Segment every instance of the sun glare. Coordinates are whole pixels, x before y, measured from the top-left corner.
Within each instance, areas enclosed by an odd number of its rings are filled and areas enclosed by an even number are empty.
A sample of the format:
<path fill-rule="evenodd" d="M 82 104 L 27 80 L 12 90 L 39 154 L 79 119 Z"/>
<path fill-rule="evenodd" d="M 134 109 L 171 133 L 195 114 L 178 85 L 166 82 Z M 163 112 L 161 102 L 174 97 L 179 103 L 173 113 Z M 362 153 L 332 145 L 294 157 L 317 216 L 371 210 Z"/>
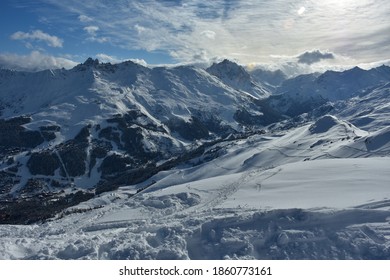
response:
<path fill-rule="evenodd" d="M 305 13 L 306 9 L 306 8 L 302 6 L 298 11 L 297 10 L 298 15 L 303 15 Z"/>

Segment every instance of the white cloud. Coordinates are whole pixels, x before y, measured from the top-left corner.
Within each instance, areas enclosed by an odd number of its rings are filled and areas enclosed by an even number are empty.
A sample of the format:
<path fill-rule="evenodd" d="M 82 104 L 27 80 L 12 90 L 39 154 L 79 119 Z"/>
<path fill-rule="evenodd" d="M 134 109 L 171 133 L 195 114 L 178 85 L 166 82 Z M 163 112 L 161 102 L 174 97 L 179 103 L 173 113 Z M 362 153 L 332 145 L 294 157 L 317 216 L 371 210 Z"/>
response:
<path fill-rule="evenodd" d="M 117 63 L 121 61 L 121 60 L 115 57 L 116 56 L 112 56 L 102 53 L 98 53 L 100 54 L 96 54 L 96 58 L 101 62 L 107 63 L 108 62 L 113 63 Z"/>
<path fill-rule="evenodd" d="M 116 64 L 125 61 L 133 61 L 133 62 L 141 65 L 147 67 L 148 65 L 146 61 L 142 59 L 135 59 L 131 58 L 123 59 L 118 58 L 115 56 L 110 55 L 102 53 L 100 53 L 96 55 L 96 57 L 100 62 L 107 63 L 111 63 Z"/>
<path fill-rule="evenodd" d="M 93 21 L 93 20 L 92 18 L 85 15 L 81 15 L 78 17 L 79 21 L 84 23 Z"/>
<path fill-rule="evenodd" d="M 87 26 L 83 28 L 88 34 L 92 36 L 96 36 L 96 32 L 99 31 L 99 27 L 97 26 Z"/>
<path fill-rule="evenodd" d="M 109 38 L 107 37 L 102 36 L 98 36 L 97 33 L 100 29 L 98 26 L 94 26 L 90 25 L 92 26 L 87 26 L 83 28 L 88 34 L 90 36 L 85 40 L 93 42 L 104 43 L 109 41 Z"/>
<path fill-rule="evenodd" d="M 131 58 L 129 59 L 125 59 L 125 61 L 129 60 L 140 65 L 145 66 L 143 67 L 148 67 L 148 63 L 144 60 L 142 59 L 138 59 Z"/>
<path fill-rule="evenodd" d="M 57 57 L 45 54 L 38 51 L 33 51 L 27 55 L 21 55 L 9 53 L 0 53 L 0 67 L 3 68 L 15 70 L 30 71 L 38 71 L 48 69 L 53 69 L 64 68 L 68 69 L 73 67 L 77 65 L 78 63 L 69 59 L 61 57 Z"/>
<path fill-rule="evenodd" d="M 138 24 L 137 23 L 134 27 L 134 29 L 138 32 L 136 33 L 140 34 L 146 31 L 147 29 L 145 27 L 141 26 Z"/>
<path fill-rule="evenodd" d="M 216 33 L 214 31 L 208 30 L 204 30 L 206 31 L 202 31 L 201 34 L 202 35 L 210 39 L 213 39 L 214 40 L 216 36 Z"/>
<path fill-rule="evenodd" d="M 29 33 L 28 33 L 20 31 L 16 32 L 15 33 L 11 35 L 11 39 L 15 40 L 28 41 L 41 41 L 45 42 L 48 46 L 55 47 L 62 47 L 63 45 L 63 40 L 56 36 L 50 35 L 40 30 L 35 30 Z"/>

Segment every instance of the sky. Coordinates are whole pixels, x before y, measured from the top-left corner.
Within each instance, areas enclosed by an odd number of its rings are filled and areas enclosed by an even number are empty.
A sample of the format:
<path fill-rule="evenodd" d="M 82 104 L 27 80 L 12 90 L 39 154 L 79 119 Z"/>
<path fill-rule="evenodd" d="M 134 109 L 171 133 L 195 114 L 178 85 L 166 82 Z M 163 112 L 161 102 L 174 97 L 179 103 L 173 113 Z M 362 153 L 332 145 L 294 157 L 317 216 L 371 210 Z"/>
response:
<path fill-rule="evenodd" d="M 390 1 L 386 0 L 217 0 L 210 1 L 198 0 L 61 0 L 1 0 L 0 5 L 0 67 L 33 71 L 51 68 L 70 68 L 90 57 L 97 58 L 101 61 L 115 63 L 126 60 L 132 60 L 145 65 L 205 64 L 227 58 L 249 67 L 263 66 L 293 72 L 297 69 L 302 72 L 318 71 L 330 68 L 343 68 L 357 65 L 366 67 L 390 63 Z"/>

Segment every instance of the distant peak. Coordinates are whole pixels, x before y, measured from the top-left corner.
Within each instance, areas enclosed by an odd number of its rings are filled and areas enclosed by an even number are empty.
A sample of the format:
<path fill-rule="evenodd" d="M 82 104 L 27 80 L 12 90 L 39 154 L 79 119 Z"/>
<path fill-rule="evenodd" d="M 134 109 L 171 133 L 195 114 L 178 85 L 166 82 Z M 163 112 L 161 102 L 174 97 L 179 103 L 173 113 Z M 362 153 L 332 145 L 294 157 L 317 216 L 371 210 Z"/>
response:
<path fill-rule="evenodd" d="M 99 61 L 98 59 L 94 59 L 90 57 L 83 63 L 83 65 L 88 66 L 95 66 L 99 65 Z"/>
<path fill-rule="evenodd" d="M 83 63 L 79 64 L 74 67 L 75 70 L 80 71 L 85 71 L 90 68 L 95 68 L 101 65 L 98 59 L 94 59 L 90 57 Z"/>
<path fill-rule="evenodd" d="M 349 70 L 352 71 L 366 71 L 361 68 L 357 66 L 356 66 L 351 69 Z"/>
<path fill-rule="evenodd" d="M 235 65 L 235 63 L 227 59 L 225 59 L 220 63 L 234 63 Z"/>
<path fill-rule="evenodd" d="M 390 69 L 390 67 L 386 65 L 382 64 L 381 66 L 374 68 L 375 69 L 381 71 L 389 71 Z"/>
<path fill-rule="evenodd" d="M 241 67 L 236 63 L 227 59 L 224 59 L 224 60 L 218 63 L 214 63 L 214 65 L 226 66 L 230 66 Z"/>
<path fill-rule="evenodd" d="M 244 68 L 236 63 L 231 61 L 227 59 L 225 59 L 221 62 L 217 63 L 215 63 L 205 71 L 209 72 L 211 74 L 220 77 L 225 75 L 221 74 L 224 73 L 228 75 L 240 75 L 245 76 L 249 79 L 249 75 Z"/>

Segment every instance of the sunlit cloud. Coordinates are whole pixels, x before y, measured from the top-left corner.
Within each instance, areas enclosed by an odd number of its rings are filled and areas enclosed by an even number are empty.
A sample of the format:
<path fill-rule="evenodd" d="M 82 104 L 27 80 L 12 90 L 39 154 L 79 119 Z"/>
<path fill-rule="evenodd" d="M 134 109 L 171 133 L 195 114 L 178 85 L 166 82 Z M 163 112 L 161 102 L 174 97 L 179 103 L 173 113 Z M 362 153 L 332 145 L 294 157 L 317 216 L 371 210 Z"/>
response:
<path fill-rule="evenodd" d="M 20 31 L 18 31 L 11 35 L 11 39 L 14 40 L 18 40 L 25 41 L 28 43 L 34 41 L 41 41 L 45 42 L 48 46 L 55 47 L 63 47 L 63 40 L 56 36 L 50 35 L 40 30 L 35 30 L 33 31 L 28 33 Z"/>
<path fill-rule="evenodd" d="M 21 55 L 5 53 L 0 53 L 0 67 L 3 68 L 16 70 L 29 71 L 38 71 L 48 69 L 53 69 L 64 68 L 69 69 L 77 65 L 78 63 L 69 59 L 62 57 L 57 57 L 45 54 L 41 52 L 37 51 L 33 51 L 27 55 Z"/>

